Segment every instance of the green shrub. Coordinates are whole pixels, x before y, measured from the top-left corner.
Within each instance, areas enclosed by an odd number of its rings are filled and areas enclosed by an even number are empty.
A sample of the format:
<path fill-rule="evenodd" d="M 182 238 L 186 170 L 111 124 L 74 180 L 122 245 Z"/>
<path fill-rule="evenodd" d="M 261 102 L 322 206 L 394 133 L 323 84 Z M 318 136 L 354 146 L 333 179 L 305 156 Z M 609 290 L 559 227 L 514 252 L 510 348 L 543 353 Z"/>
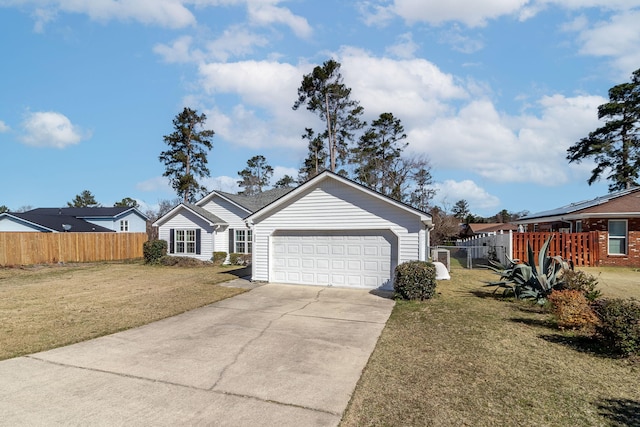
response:
<path fill-rule="evenodd" d="M 601 297 L 601 291 L 595 288 L 598 284 L 598 278 L 590 274 L 588 274 L 583 271 L 567 270 L 563 275 L 564 289 L 569 289 L 581 291 L 587 300 L 592 302 Z"/>
<path fill-rule="evenodd" d="M 159 264 L 161 259 L 167 254 L 168 246 L 166 240 L 152 240 L 144 242 L 143 247 L 143 252 L 144 262 L 147 264 Z"/>
<path fill-rule="evenodd" d="M 436 269 L 434 264 L 426 261 L 409 261 L 397 266 L 395 271 L 394 286 L 394 297 L 403 299 L 412 300 L 416 299 L 423 300 L 433 297 L 435 293 L 436 283 Z"/>
<path fill-rule="evenodd" d="M 214 252 L 213 254 L 212 261 L 214 265 L 218 266 L 223 264 L 226 259 L 228 253 L 224 252 Z"/>
<path fill-rule="evenodd" d="M 640 302 L 634 299 L 603 299 L 597 301 L 594 305 L 594 310 L 599 317 L 600 323 L 596 329 L 599 336 L 614 350 L 625 355 L 640 354 Z"/>

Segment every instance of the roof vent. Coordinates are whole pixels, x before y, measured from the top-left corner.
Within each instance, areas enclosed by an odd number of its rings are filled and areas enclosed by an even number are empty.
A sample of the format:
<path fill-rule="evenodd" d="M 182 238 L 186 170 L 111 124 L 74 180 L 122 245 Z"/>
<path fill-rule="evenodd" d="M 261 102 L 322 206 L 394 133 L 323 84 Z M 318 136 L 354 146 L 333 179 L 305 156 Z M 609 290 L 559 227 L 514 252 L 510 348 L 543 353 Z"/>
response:
<path fill-rule="evenodd" d="M 68 232 L 72 227 L 71 225 L 67 224 L 62 224 L 62 227 L 65 232 Z"/>

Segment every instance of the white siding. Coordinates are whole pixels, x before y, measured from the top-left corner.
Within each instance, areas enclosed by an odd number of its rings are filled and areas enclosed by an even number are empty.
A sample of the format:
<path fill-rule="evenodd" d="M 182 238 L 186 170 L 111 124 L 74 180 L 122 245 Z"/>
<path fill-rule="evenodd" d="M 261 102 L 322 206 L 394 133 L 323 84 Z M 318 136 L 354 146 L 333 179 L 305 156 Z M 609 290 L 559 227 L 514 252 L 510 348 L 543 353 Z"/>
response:
<path fill-rule="evenodd" d="M 37 232 L 46 231 L 43 229 L 37 229 L 24 223 L 15 220 L 7 217 L 2 217 L 4 218 L 0 218 L 0 232 Z"/>
<path fill-rule="evenodd" d="M 129 220 L 129 232 L 146 232 L 146 221 L 137 214 L 133 212 L 131 212 L 126 215 L 115 218 L 83 218 L 84 220 L 93 224 L 101 226 L 120 233 L 120 220 Z"/>
<path fill-rule="evenodd" d="M 232 228 L 246 227 L 244 220 L 250 213 L 249 213 L 224 199 L 221 197 L 216 195 L 204 205 L 201 207 L 203 208 L 220 218 Z"/>
<path fill-rule="evenodd" d="M 330 179 L 319 182 L 316 188 L 310 189 L 277 210 L 269 212 L 268 216 L 255 218 L 254 227 L 253 280 L 269 281 L 269 267 L 270 237 L 277 230 L 389 230 L 398 237 L 398 264 L 410 260 L 424 259 L 424 249 L 420 250 L 420 233 L 424 228 L 419 216 L 401 208 L 388 201 L 379 199 L 349 185 Z"/>
<path fill-rule="evenodd" d="M 249 213 L 223 198 L 215 194 L 206 204 L 201 207 L 217 216 L 229 225 L 221 228 L 217 230 L 215 242 L 215 251 L 224 252 L 229 253 L 229 229 L 247 228 L 244 218 L 249 215 Z"/>
<path fill-rule="evenodd" d="M 213 257 L 215 234 L 214 228 L 197 216 L 185 210 L 182 210 L 175 215 L 160 226 L 158 231 L 159 235 L 159 239 L 164 240 L 170 245 L 170 229 L 201 229 L 201 255 L 187 255 L 205 261 L 209 260 Z M 174 254 L 181 256 L 188 256 L 185 254 Z"/>

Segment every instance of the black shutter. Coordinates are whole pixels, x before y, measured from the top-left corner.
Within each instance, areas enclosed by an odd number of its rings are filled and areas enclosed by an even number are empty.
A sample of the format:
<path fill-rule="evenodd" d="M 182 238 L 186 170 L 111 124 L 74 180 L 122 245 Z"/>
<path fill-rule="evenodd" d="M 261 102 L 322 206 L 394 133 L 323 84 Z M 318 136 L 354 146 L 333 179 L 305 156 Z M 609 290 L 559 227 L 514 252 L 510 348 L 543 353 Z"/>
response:
<path fill-rule="evenodd" d="M 229 238 L 229 254 L 233 253 L 235 252 L 234 247 L 234 241 L 235 233 L 234 229 L 229 228 L 228 232 Z"/>
<path fill-rule="evenodd" d="M 169 248 L 169 253 L 174 253 L 174 234 L 175 230 L 174 229 L 170 229 Z"/>
<path fill-rule="evenodd" d="M 199 255 L 201 254 L 201 229 L 196 229 L 196 254 Z"/>

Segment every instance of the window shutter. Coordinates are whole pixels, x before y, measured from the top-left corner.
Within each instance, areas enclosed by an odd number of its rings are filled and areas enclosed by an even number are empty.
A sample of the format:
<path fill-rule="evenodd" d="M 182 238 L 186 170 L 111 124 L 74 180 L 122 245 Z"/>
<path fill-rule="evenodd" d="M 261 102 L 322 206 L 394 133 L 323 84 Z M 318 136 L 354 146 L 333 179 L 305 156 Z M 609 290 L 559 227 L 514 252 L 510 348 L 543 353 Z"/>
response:
<path fill-rule="evenodd" d="M 201 254 L 201 229 L 196 229 L 196 254 L 199 255 Z"/>
<path fill-rule="evenodd" d="M 234 247 L 235 246 L 234 244 L 235 230 L 230 228 L 229 229 L 228 231 L 229 235 L 229 254 L 233 253 L 235 252 Z"/>
<path fill-rule="evenodd" d="M 170 229 L 170 236 L 169 249 L 169 253 L 174 253 L 174 234 L 175 230 L 174 229 Z"/>

